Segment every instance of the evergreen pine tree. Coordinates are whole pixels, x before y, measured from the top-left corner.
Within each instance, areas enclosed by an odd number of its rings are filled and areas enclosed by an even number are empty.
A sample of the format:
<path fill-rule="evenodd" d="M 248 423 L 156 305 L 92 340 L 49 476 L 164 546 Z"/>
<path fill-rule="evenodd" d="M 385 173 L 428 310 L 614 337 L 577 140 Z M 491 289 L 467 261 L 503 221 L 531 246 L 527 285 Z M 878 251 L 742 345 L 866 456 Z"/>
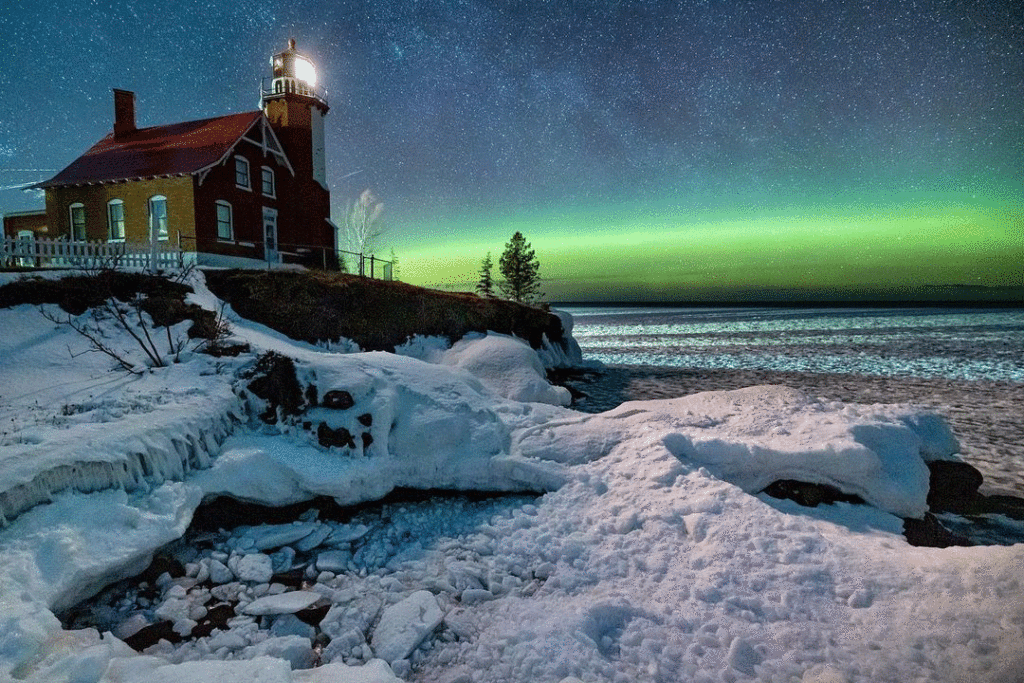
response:
<path fill-rule="evenodd" d="M 476 292 L 482 296 L 491 297 L 494 295 L 493 288 L 494 285 L 491 272 L 493 267 L 493 264 L 490 251 L 487 253 L 481 264 L 481 267 L 479 272 L 480 278 L 476 286 Z"/>
<path fill-rule="evenodd" d="M 499 284 L 499 288 L 505 297 L 521 303 L 534 303 L 538 300 L 540 283 L 539 270 L 539 263 L 531 246 L 525 239 L 521 233 L 517 231 L 507 245 L 499 261 L 499 269 L 504 279 Z"/>

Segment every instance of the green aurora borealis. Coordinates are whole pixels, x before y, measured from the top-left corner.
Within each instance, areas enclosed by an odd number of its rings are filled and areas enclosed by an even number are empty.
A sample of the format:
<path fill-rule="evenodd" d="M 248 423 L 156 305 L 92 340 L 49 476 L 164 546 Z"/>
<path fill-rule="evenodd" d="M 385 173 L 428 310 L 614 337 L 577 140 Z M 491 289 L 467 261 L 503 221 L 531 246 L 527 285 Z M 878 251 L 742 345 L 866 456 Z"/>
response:
<path fill-rule="evenodd" d="M 462 216 L 463 225 L 455 229 L 455 220 L 423 230 L 427 236 L 449 231 L 465 236 L 439 245 L 432 238 L 406 248 L 399 258 L 404 281 L 445 289 L 472 290 L 483 255 L 490 250 L 495 260 L 512 232 L 521 230 L 537 252 L 549 301 L 693 301 L 726 299 L 755 299 L 804 292 L 807 297 L 828 299 L 868 292 L 897 299 L 920 287 L 959 285 L 1003 288 L 1024 286 L 1024 196 L 1004 193 L 992 196 L 933 195 L 924 197 L 870 198 L 771 208 L 749 205 L 699 212 L 661 207 L 624 205 L 532 213 L 511 211 L 504 215 Z"/>
<path fill-rule="evenodd" d="M 335 220 L 368 187 L 385 203 L 378 256 L 398 255 L 401 280 L 430 287 L 471 290 L 486 252 L 496 261 L 513 232 L 520 229 L 536 251 L 548 301 L 857 298 L 861 294 L 913 299 L 930 288 L 992 287 L 1024 299 L 1024 8 L 1019 0 L 944 1 L 740 0 L 436 0 L 413 2 L 295 0 L 252 3 L 182 0 L 177 13 L 189 21 L 168 21 L 167 2 L 151 0 L 84 3 L 77 0 L 25 0 L 0 13 L 0 37 L 9 48 L 0 84 L 11 96 L 0 100 L 0 212 L 41 208 L 43 201 L 16 188 L 51 176 L 111 130 L 111 87 L 136 91 L 140 126 L 244 112 L 255 105 L 268 60 L 291 37 L 314 62 L 332 108 L 325 121 L 327 174 Z"/>

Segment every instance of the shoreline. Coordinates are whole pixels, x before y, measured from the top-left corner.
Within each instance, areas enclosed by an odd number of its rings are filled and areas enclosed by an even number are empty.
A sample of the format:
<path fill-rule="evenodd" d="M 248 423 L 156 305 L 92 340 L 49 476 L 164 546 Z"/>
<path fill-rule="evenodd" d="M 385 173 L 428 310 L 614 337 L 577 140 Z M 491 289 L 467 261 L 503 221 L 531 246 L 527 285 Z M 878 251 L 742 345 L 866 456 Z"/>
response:
<path fill-rule="evenodd" d="M 1010 382 L 810 373 L 787 371 L 679 368 L 653 366 L 607 365 L 600 369 L 567 373 L 562 382 L 571 390 L 584 396 L 574 401 L 573 408 L 586 413 L 604 412 L 626 401 L 670 398 L 707 391 L 731 390 L 761 384 L 780 384 L 801 390 L 814 397 L 853 403 L 911 403 L 934 410 L 945 418 L 961 444 L 961 457 L 981 471 L 984 479 L 980 492 L 987 495 L 999 494 L 1024 496 L 1024 444 L 1021 408 L 1024 404 L 1024 385 Z"/>

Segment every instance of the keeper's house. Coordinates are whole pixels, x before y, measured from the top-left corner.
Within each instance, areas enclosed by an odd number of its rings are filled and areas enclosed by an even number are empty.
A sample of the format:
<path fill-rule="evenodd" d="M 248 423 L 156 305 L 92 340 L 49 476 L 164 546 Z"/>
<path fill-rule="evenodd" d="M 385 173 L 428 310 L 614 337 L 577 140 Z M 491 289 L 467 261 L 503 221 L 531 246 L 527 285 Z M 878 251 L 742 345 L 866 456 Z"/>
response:
<path fill-rule="evenodd" d="M 93 241 L 167 241 L 197 255 L 199 264 L 244 266 L 256 260 L 265 263 L 298 262 L 316 266 L 329 264 L 335 248 L 335 229 L 331 223 L 324 148 L 324 118 L 329 108 L 323 90 L 317 87 L 313 62 L 296 51 L 293 39 L 286 50 L 272 57 L 273 76 L 261 86 L 261 110 L 140 129 L 136 124 L 134 93 L 114 89 L 114 130 L 54 177 L 35 186 L 45 190 L 48 236 Z"/>

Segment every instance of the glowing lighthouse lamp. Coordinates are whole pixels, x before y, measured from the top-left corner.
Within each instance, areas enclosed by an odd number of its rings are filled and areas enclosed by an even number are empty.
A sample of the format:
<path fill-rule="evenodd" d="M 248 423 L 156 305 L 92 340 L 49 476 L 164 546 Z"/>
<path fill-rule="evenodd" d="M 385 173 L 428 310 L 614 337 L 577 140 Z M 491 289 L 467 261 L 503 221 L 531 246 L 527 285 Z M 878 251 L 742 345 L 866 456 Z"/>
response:
<path fill-rule="evenodd" d="M 310 59 L 299 53 L 296 49 L 294 39 L 290 39 L 286 50 L 271 57 L 271 64 L 273 68 L 273 79 L 272 90 L 273 94 L 293 93 L 319 99 L 323 98 L 316 90 L 317 73 L 314 65 Z"/>

